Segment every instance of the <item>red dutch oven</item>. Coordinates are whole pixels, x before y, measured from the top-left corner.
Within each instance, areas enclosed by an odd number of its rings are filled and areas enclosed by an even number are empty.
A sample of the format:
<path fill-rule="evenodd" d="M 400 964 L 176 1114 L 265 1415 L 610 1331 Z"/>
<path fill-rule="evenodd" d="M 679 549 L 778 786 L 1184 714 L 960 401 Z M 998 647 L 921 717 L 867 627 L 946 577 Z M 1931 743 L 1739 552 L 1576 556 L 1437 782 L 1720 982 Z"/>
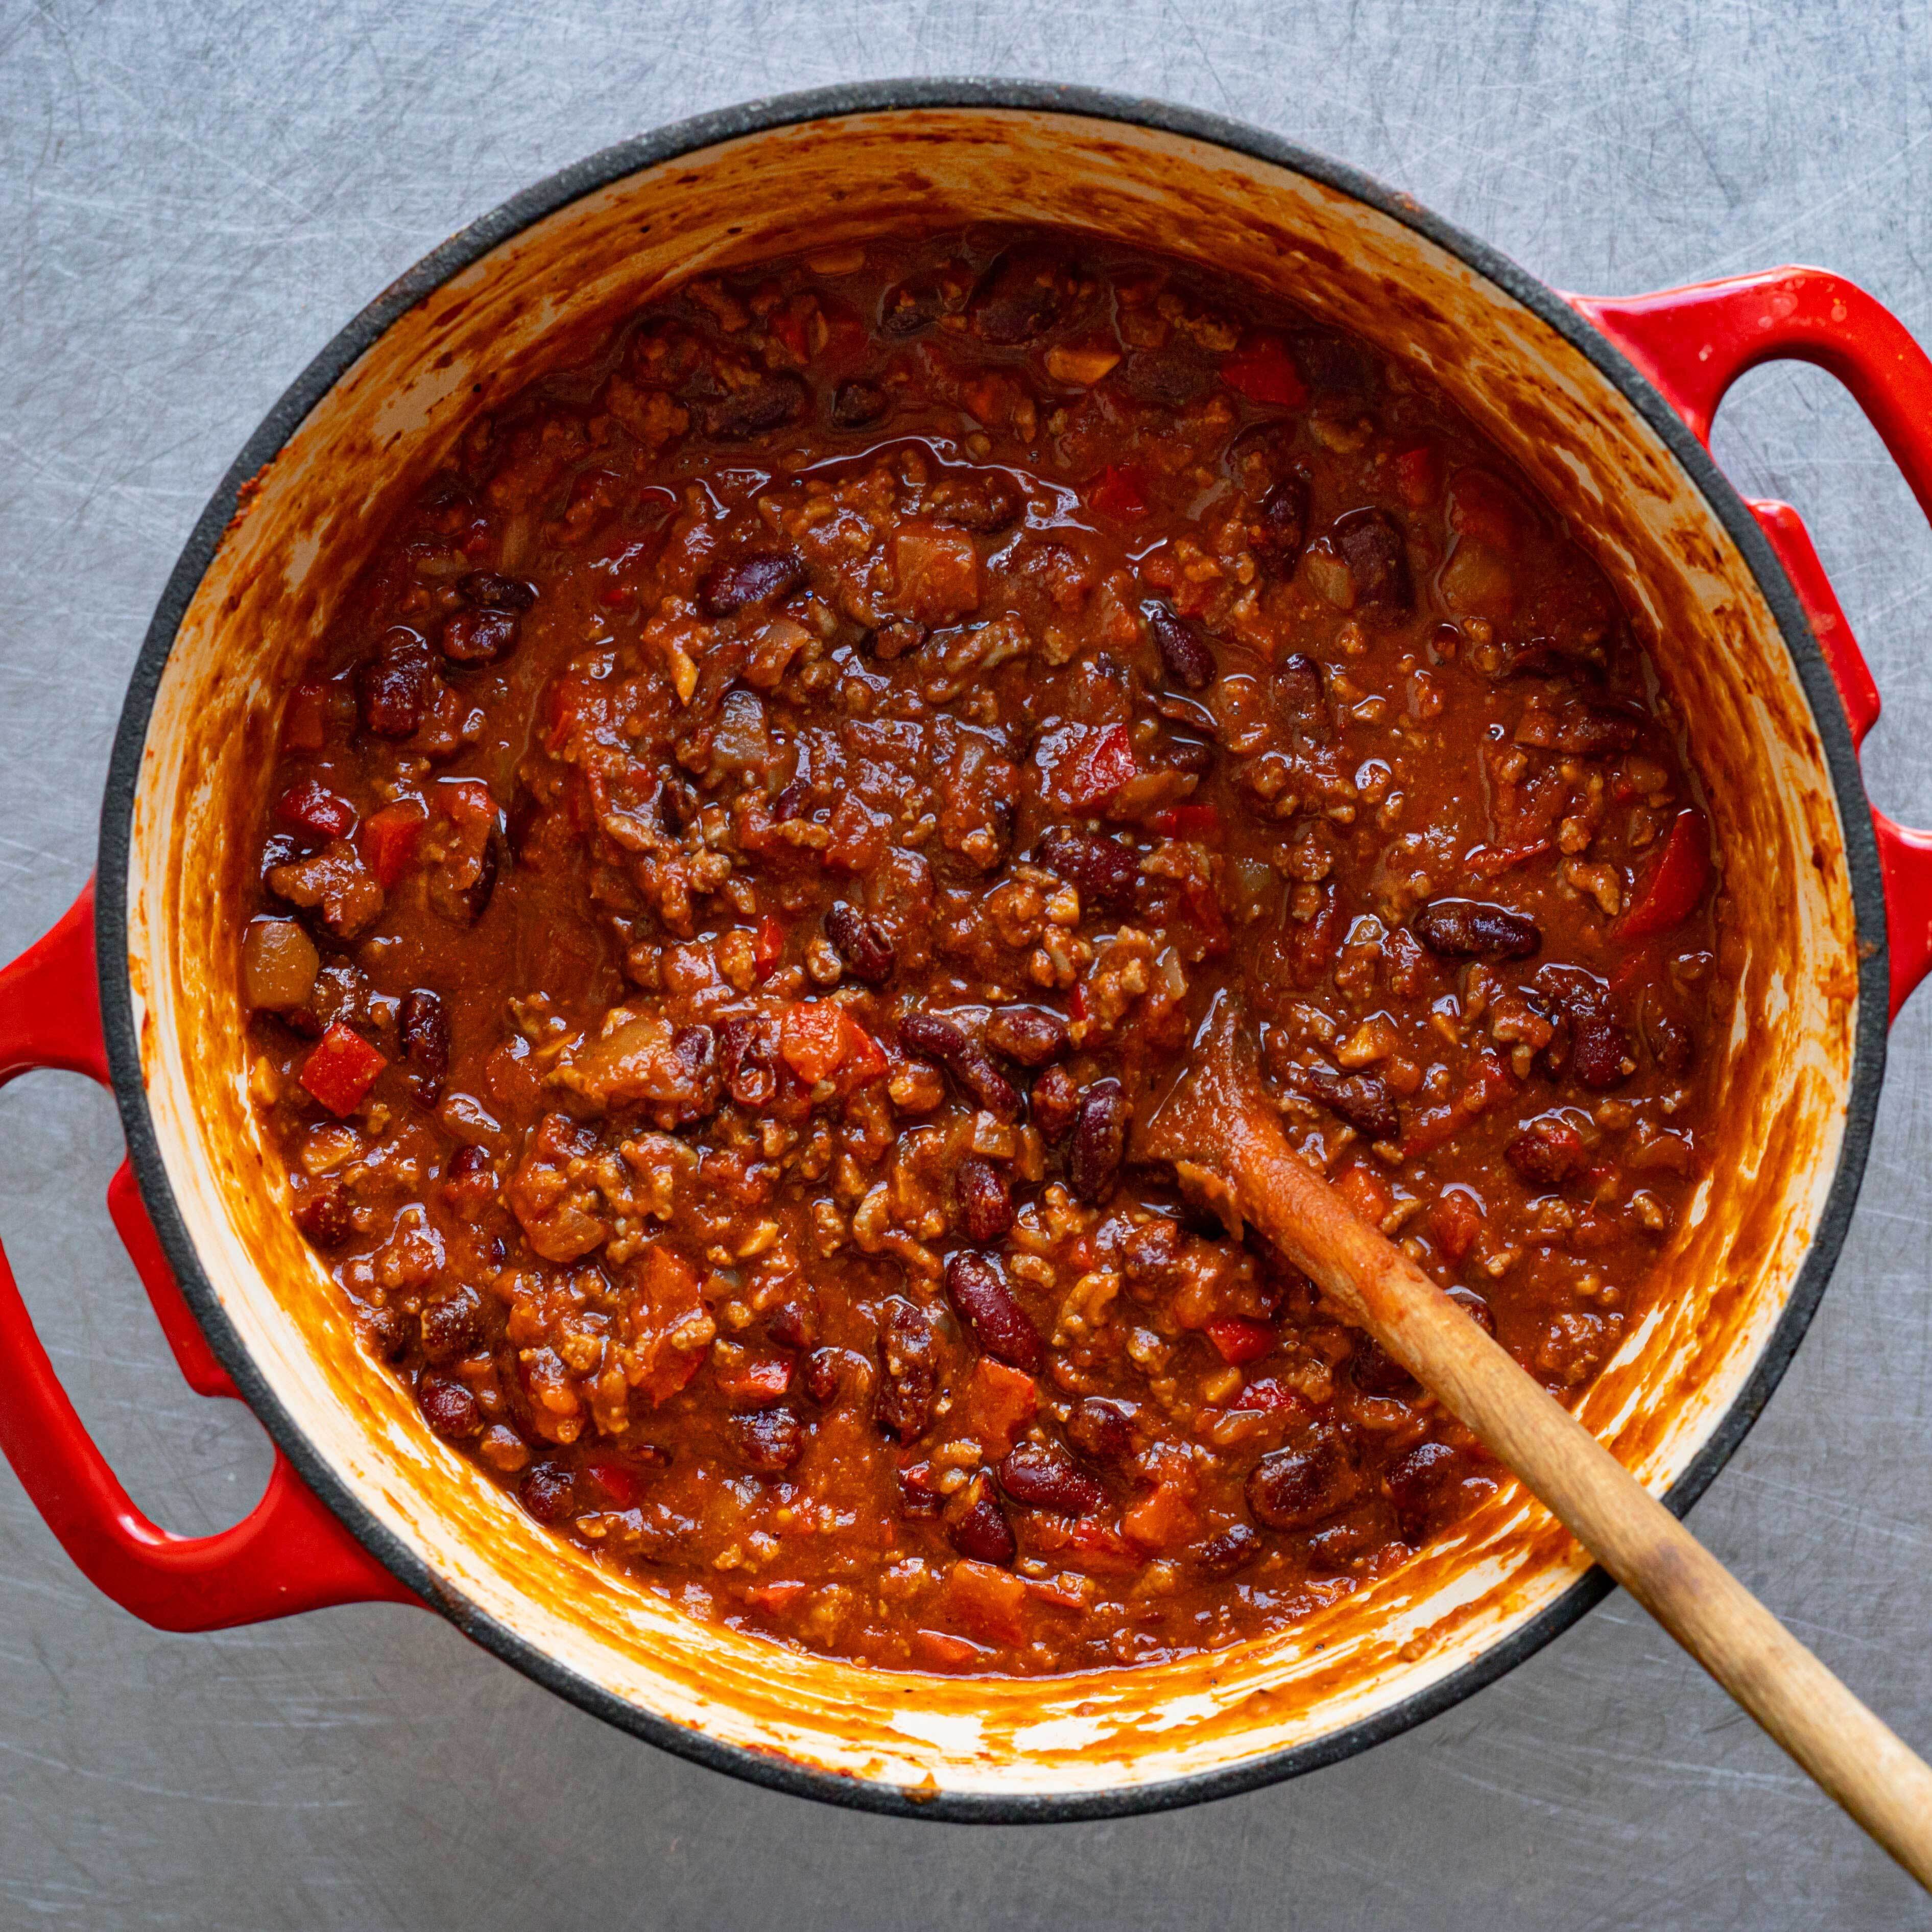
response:
<path fill-rule="evenodd" d="M 189 1385 L 252 1407 L 278 1445 L 268 1491 L 245 1520 L 214 1536 L 175 1537 L 137 1511 L 75 1415 L 0 1257 L 0 1447 L 72 1560 L 115 1601 L 162 1629 L 207 1630 L 359 1600 L 428 1605 L 537 1680 L 631 1731 L 723 1770 L 813 1796 L 932 1816 L 1012 1820 L 1119 1814 L 1220 1795 L 1331 1762 L 1444 1708 L 1549 1641 L 1609 1587 L 1544 1510 L 1512 1487 L 1407 1567 L 1268 1641 L 1180 1664 L 1061 1679 L 965 1681 L 881 1672 L 795 1653 L 704 1623 L 548 1537 L 427 1430 L 388 1376 L 363 1358 L 317 1264 L 288 1226 L 285 1191 L 253 1121 L 237 961 L 248 863 L 236 839 L 278 703 L 358 557 L 472 417 L 670 281 L 796 248 L 986 218 L 1061 223 L 1190 256 L 1262 283 L 1430 371 L 1562 510 L 1619 580 L 1692 744 L 1734 904 L 1740 1013 L 1724 1054 L 1725 1143 L 1664 1262 L 1657 1304 L 1579 1404 L 1582 1418 L 1680 1513 L 1700 1495 L 1763 1407 L 1811 1316 L 1854 1204 L 1882 1074 L 1886 1024 L 1932 962 L 1932 842 L 1870 807 L 1856 760 L 1880 698 L 1799 518 L 1787 505 L 1741 501 L 1707 454 L 1713 412 L 1741 373 L 1778 357 L 1815 362 L 1849 387 L 1932 514 L 1932 364 L 1892 315 L 1838 277 L 1796 267 L 1629 298 L 1566 297 L 1395 192 L 1253 129 L 1148 103 L 1040 86 L 889 82 L 751 104 L 603 152 L 519 196 L 430 255 L 342 332 L 281 399 L 224 480 L 176 568 L 134 670 L 104 798 L 98 878 L 52 932 L 0 974 L 0 1081 L 37 1067 L 82 1072 L 115 1090 L 130 1148 L 107 1203 Z"/>

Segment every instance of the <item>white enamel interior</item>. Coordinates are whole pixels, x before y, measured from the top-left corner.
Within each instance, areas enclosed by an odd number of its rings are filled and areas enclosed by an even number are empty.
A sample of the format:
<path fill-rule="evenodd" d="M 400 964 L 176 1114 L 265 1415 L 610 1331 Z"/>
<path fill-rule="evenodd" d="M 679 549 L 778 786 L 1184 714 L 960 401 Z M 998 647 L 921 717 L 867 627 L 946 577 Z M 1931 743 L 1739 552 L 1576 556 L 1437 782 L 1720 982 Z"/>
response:
<path fill-rule="evenodd" d="M 1054 1792 L 1117 1787 L 1227 1767 L 1335 1732 L 1406 1699 L 1504 1640 L 1575 1581 L 1583 1562 L 1540 1510 L 1511 1490 L 1418 1564 L 1267 1643 L 1188 1664 L 1071 1680 L 975 1682 L 867 1672 L 698 1624 L 552 1539 L 428 1434 L 388 1377 L 361 1356 L 315 1261 L 290 1227 L 247 1100 L 237 977 L 235 827 L 262 768 L 278 694 L 326 622 L 334 588 L 475 410 L 512 392 L 571 334 L 594 334 L 670 280 L 800 245 L 987 218 L 1076 224 L 1194 257 L 1283 290 L 1311 311 L 1421 362 L 1578 523 L 1636 598 L 1712 795 L 1723 863 L 1779 888 L 1736 896 L 1744 992 L 1726 1075 L 1730 1145 L 1672 1253 L 1672 1287 L 1588 1396 L 1585 1414 L 1656 1487 L 1685 1468 L 1747 1378 L 1790 1290 L 1835 1166 L 1850 1079 L 1856 983 L 1853 916 L 1836 808 L 1808 710 L 1768 608 L 1723 529 L 1654 434 L 1582 356 L 1493 285 L 1409 229 L 1304 177 L 1186 137 L 1043 112 L 939 109 L 862 116 L 749 136 L 632 176 L 577 202 L 500 247 L 401 318 L 332 391 L 260 480 L 188 612 L 155 703 L 134 815 L 129 940 L 150 1105 L 174 1194 L 222 1306 L 280 1403 L 362 1505 L 440 1578 L 538 1651 L 626 1702 L 718 1738 L 809 1766 L 930 1792 Z"/>

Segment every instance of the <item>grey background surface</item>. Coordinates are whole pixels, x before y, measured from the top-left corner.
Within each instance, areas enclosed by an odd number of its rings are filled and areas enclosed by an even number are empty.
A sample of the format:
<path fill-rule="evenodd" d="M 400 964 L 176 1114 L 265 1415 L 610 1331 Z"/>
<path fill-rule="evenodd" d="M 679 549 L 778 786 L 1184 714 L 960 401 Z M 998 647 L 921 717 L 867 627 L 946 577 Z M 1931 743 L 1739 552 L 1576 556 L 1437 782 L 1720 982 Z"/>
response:
<path fill-rule="evenodd" d="M 0 958 L 53 920 L 87 876 L 109 742 L 127 670 L 172 559 L 232 455 L 287 381 L 353 311 L 432 244 L 523 185 L 608 142 L 748 95 L 892 74 L 1004 73 L 1150 93 L 1253 121 L 1402 186 L 1563 287 L 1618 292 L 1798 260 L 1846 271 L 1932 338 L 1932 21 L 1922 8 L 1820 0 L 1370 4 L 1082 0 L 1048 9 L 948 0 L 579 0 L 24 6 L 0 4 Z M 94 1595 L 0 1471 L 0 1925 L 226 1928 L 1127 1927 L 1530 1928 L 1888 1927 L 1932 1923 L 1926 1904 L 1621 1594 L 1504 1682 L 1396 1743 L 1282 1788 L 1168 1817 L 1046 1829 L 940 1828 L 848 1815 L 747 1788 L 651 1751 L 563 1706 L 420 1613 L 352 1608 L 210 1638 L 157 1635 Z M 1767 1417 L 1692 1518 L 1695 1529 L 1908 1737 L 1932 1746 L 1928 1150 L 1932 995 L 1900 1024 L 1862 1206 L 1821 1315 Z M 0 1232 L 80 1412 L 145 1507 L 184 1532 L 233 1520 L 258 1494 L 268 1455 L 251 1419 L 182 1388 L 99 1204 L 119 1149 L 110 1103 L 75 1080 L 35 1075 L 0 1098 Z M 1886 697 L 1868 766 L 1880 803 L 1932 822 L 1927 529 L 1873 434 L 1827 379 L 1784 368 L 1741 384 L 1719 423 L 1718 456 L 1748 493 L 1786 495 L 1804 510 Z"/>

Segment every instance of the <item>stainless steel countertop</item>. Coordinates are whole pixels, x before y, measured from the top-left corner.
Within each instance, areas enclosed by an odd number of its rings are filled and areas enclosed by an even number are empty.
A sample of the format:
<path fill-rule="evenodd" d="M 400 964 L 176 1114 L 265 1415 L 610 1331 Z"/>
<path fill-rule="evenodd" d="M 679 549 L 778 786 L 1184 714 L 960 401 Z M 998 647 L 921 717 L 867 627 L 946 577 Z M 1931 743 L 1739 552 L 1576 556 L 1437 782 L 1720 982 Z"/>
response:
<path fill-rule="evenodd" d="M 0 958 L 50 925 L 87 876 L 107 749 L 127 672 L 164 580 L 202 502 L 270 402 L 348 316 L 432 244 L 520 187 L 608 142 L 746 96 L 874 75 L 986 72 L 1084 82 L 1241 117 L 1370 170 L 1571 290 L 1624 292 L 1798 260 L 1850 273 L 1932 340 L 1932 22 L 1922 7 L 1534 0 L 1264 6 L 1225 0 L 988 10 L 952 0 L 556 0 L 539 8 L 395 0 L 112 8 L 14 3 L 0 21 Z M 160 1636 L 96 1596 L 0 1472 L 0 1924 L 275 1932 L 331 1928 L 1774 1928 L 1932 1924 L 1932 1908 L 1621 1594 L 1506 1680 L 1395 1743 L 1282 1788 L 1158 1819 L 1032 1829 L 928 1826 L 836 1812 L 734 1784 L 624 1738 L 535 1688 L 428 1616 L 398 1608 L 344 1609 L 214 1637 Z M 1928 1556 L 1932 994 L 1900 1024 L 1862 1207 L 1821 1314 L 1764 1420 L 1691 1518 L 1695 1530 L 1908 1738 L 1932 1747 Z M 119 1149 L 111 1103 L 72 1078 L 32 1076 L 0 1100 L 0 1232 L 80 1410 L 142 1504 L 183 1531 L 232 1520 L 257 1494 L 268 1456 L 251 1419 L 182 1387 L 100 1205 Z M 1747 493 L 1787 496 L 1804 509 L 1886 697 L 1868 762 L 1876 798 L 1905 818 L 1932 823 L 1932 668 L 1923 651 L 1932 539 L 1872 432 L 1825 376 L 1785 367 L 1747 378 L 1719 423 L 1718 454 Z"/>

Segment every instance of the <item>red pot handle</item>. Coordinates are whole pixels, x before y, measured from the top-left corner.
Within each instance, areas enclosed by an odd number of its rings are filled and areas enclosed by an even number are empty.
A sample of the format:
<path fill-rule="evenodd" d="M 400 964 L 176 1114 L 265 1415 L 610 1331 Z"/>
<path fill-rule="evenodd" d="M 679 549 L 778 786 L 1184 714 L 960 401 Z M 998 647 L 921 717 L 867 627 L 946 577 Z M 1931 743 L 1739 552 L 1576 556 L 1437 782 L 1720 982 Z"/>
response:
<path fill-rule="evenodd" d="M 151 1625 L 177 1631 L 219 1629 L 355 1600 L 420 1601 L 359 1545 L 307 1486 L 279 1450 L 264 1496 L 242 1521 L 214 1535 L 185 1538 L 162 1530 L 136 1509 L 81 1423 L 36 1334 L 3 1250 L 0 1250 L 0 1448 L 69 1556 L 98 1588 Z M 0 1085 L 37 1068 L 70 1070 L 110 1084 L 99 1009 L 94 940 L 94 896 L 92 882 L 52 931 L 0 974 Z M 187 1381 L 199 1394 L 238 1398 L 238 1392 L 210 1349 L 171 1273 L 125 1162 L 108 1188 L 108 1208 Z"/>
<path fill-rule="evenodd" d="M 1878 431 L 1929 520 L 1932 520 L 1932 362 L 1900 321 L 1856 284 L 1822 270 L 1795 266 L 1628 298 L 1568 297 L 1574 307 L 1610 338 L 1652 382 L 1707 448 L 1714 415 L 1728 388 L 1745 370 L 1772 359 L 1804 359 L 1827 370 L 1850 391 Z M 1841 694 L 1856 745 L 1861 744 L 1880 713 L 1880 694 L 1802 520 L 1789 504 L 1760 500 L 1750 506 L 1790 577 Z M 1892 1017 L 1932 968 L 1932 833 L 1903 827 L 1874 808 L 1888 925 Z"/>

